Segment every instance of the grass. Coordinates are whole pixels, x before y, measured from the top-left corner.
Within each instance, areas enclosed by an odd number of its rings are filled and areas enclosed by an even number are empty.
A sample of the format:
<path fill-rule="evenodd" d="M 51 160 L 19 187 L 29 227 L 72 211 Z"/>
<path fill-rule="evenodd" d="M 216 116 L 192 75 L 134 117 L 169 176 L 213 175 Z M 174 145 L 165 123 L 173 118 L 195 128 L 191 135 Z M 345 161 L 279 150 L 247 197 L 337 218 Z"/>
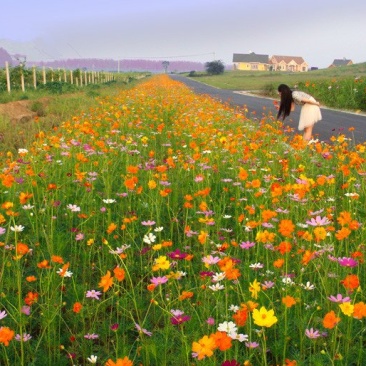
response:
<path fill-rule="evenodd" d="M 278 96 L 277 89 L 278 85 L 282 83 L 289 85 L 292 88 L 301 90 L 310 94 L 324 105 L 330 107 L 347 110 L 362 111 L 366 111 L 366 63 L 347 66 L 313 71 L 304 73 L 272 72 L 228 71 L 220 75 L 215 75 L 209 76 L 203 73 L 198 75 L 195 80 L 223 89 L 251 91 L 255 93 L 267 96 L 274 97 Z"/>
<path fill-rule="evenodd" d="M 261 71 L 256 72 L 250 71 L 225 71 L 223 74 L 219 75 L 208 76 L 207 74 L 197 74 L 197 80 L 222 89 L 256 91 L 260 91 L 268 89 L 269 84 L 277 86 L 281 83 L 285 83 L 292 87 L 301 82 L 305 83 L 310 80 L 313 82 L 325 81 L 329 81 L 333 79 L 341 80 L 356 77 L 365 78 L 366 74 L 366 63 L 361 63 L 348 66 L 326 69 L 315 70 L 304 73 L 277 72 Z"/>
<path fill-rule="evenodd" d="M 15 153 L 20 148 L 29 145 L 34 139 L 39 130 L 48 132 L 57 129 L 60 124 L 66 120 L 71 118 L 76 114 L 88 113 L 99 105 L 99 99 L 104 98 L 108 96 L 112 97 L 124 89 L 133 87 L 138 81 L 142 74 L 138 73 L 134 74 L 120 74 L 116 81 L 98 85 L 89 84 L 88 86 L 80 88 L 72 87 L 68 86 L 61 94 L 53 92 L 52 88 L 48 88 L 35 91 L 30 91 L 25 94 L 18 92 L 9 93 L 5 92 L 1 94 L 0 99 L 5 103 L 20 100 L 30 100 L 30 109 L 37 114 L 35 119 L 36 123 L 14 123 L 4 116 L 0 116 L 0 149 L 2 153 L 10 152 Z M 41 102 L 45 98 L 47 100 L 46 104 Z"/>
<path fill-rule="evenodd" d="M 32 143 L 2 157 L 0 217 L 0 359 L 2 365 L 53 366 L 98 364 L 110 366 L 153 365 L 181 366 L 280 365 L 364 365 L 366 360 L 364 341 L 366 312 L 365 283 L 365 175 L 366 144 L 355 146 L 341 135 L 333 137 L 331 144 L 317 142 L 307 145 L 299 135 L 293 135 L 269 114 L 257 123 L 248 119 L 243 110 L 231 108 L 209 97 L 196 95 L 188 88 L 164 75 L 157 75 L 118 93 L 97 99 L 98 105 L 67 118 L 54 129 L 39 129 Z"/>

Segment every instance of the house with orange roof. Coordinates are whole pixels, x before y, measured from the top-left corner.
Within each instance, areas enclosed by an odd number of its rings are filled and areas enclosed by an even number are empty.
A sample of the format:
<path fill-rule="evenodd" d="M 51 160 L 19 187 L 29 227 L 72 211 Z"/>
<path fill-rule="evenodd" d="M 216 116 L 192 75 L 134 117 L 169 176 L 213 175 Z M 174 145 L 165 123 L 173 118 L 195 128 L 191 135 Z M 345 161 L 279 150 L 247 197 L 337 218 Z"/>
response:
<path fill-rule="evenodd" d="M 272 56 L 271 56 L 269 61 L 271 66 L 272 66 L 272 70 L 277 71 L 303 72 L 307 72 L 309 67 L 309 66 L 304 60 L 302 57 L 294 56 L 286 56 L 274 55 Z"/>

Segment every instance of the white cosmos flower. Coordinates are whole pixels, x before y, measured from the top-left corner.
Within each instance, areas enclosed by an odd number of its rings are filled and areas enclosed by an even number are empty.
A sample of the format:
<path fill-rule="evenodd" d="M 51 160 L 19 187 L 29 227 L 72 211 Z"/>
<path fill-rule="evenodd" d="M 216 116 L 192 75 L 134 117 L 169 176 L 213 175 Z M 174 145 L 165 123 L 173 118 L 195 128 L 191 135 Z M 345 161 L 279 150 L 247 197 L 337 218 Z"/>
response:
<path fill-rule="evenodd" d="M 143 242 L 147 244 L 151 244 L 155 242 L 156 238 L 155 234 L 149 233 L 147 234 L 143 237 Z"/>
<path fill-rule="evenodd" d="M 16 232 L 21 232 L 23 231 L 25 227 L 21 225 L 15 225 L 11 227 L 10 226 L 11 231 Z"/>
<path fill-rule="evenodd" d="M 213 285 L 210 285 L 209 287 L 210 289 L 215 292 L 218 291 L 222 290 L 224 289 L 224 285 L 220 284 L 221 283 L 217 283 Z"/>
<path fill-rule="evenodd" d="M 69 204 L 68 203 L 67 208 L 73 212 L 79 212 L 81 210 L 79 206 L 71 204 Z"/>
<path fill-rule="evenodd" d="M 97 359 L 98 357 L 94 355 L 91 355 L 91 356 L 86 359 L 90 362 L 90 363 L 95 364 L 97 363 Z"/>
<path fill-rule="evenodd" d="M 163 227 L 156 227 L 154 230 L 154 232 L 159 232 L 163 231 Z"/>
<path fill-rule="evenodd" d="M 103 202 L 107 204 L 110 204 L 116 202 L 116 200 L 114 199 L 103 199 Z"/>
<path fill-rule="evenodd" d="M 212 280 L 215 282 L 218 282 L 223 280 L 223 278 L 224 280 L 226 276 L 225 272 L 219 272 L 221 273 L 216 273 L 212 276 Z"/>
<path fill-rule="evenodd" d="M 217 330 L 220 331 L 228 333 L 229 337 L 231 335 L 229 334 L 236 335 L 237 333 L 237 327 L 235 323 L 231 321 L 227 322 L 227 321 L 224 322 L 219 324 L 219 326 Z"/>

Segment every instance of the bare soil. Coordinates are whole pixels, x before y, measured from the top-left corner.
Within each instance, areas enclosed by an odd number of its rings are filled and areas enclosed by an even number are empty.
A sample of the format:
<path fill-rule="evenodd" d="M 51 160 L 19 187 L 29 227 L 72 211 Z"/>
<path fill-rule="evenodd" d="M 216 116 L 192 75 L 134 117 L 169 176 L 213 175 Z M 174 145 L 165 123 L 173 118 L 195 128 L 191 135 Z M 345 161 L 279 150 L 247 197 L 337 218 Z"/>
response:
<path fill-rule="evenodd" d="M 22 123 L 27 122 L 33 119 L 37 116 L 39 116 L 39 109 L 35 108 L 34 107 L 35 100 L 20 100 L 22 101 L 17 101 L 0 104 L 0 115 L 11 121 L 12 123 L 16 123 L 20 122 Z M 36 101 L 41 104 L 44 109 L 48 104 L 51 98 L 41 98 Z"/>

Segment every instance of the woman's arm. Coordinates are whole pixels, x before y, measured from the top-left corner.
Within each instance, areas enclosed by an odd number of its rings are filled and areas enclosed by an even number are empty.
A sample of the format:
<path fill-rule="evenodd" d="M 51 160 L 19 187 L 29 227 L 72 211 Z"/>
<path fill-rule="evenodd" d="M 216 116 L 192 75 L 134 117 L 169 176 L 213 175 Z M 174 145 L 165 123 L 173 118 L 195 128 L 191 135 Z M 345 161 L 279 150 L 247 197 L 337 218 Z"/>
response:
<path fill-rule="evenodd" d="M 302 102 L 305 103 L 315 105 L 320 106 L 320 103 L 315 100 L 307 99 L 302 99 Z"/>

